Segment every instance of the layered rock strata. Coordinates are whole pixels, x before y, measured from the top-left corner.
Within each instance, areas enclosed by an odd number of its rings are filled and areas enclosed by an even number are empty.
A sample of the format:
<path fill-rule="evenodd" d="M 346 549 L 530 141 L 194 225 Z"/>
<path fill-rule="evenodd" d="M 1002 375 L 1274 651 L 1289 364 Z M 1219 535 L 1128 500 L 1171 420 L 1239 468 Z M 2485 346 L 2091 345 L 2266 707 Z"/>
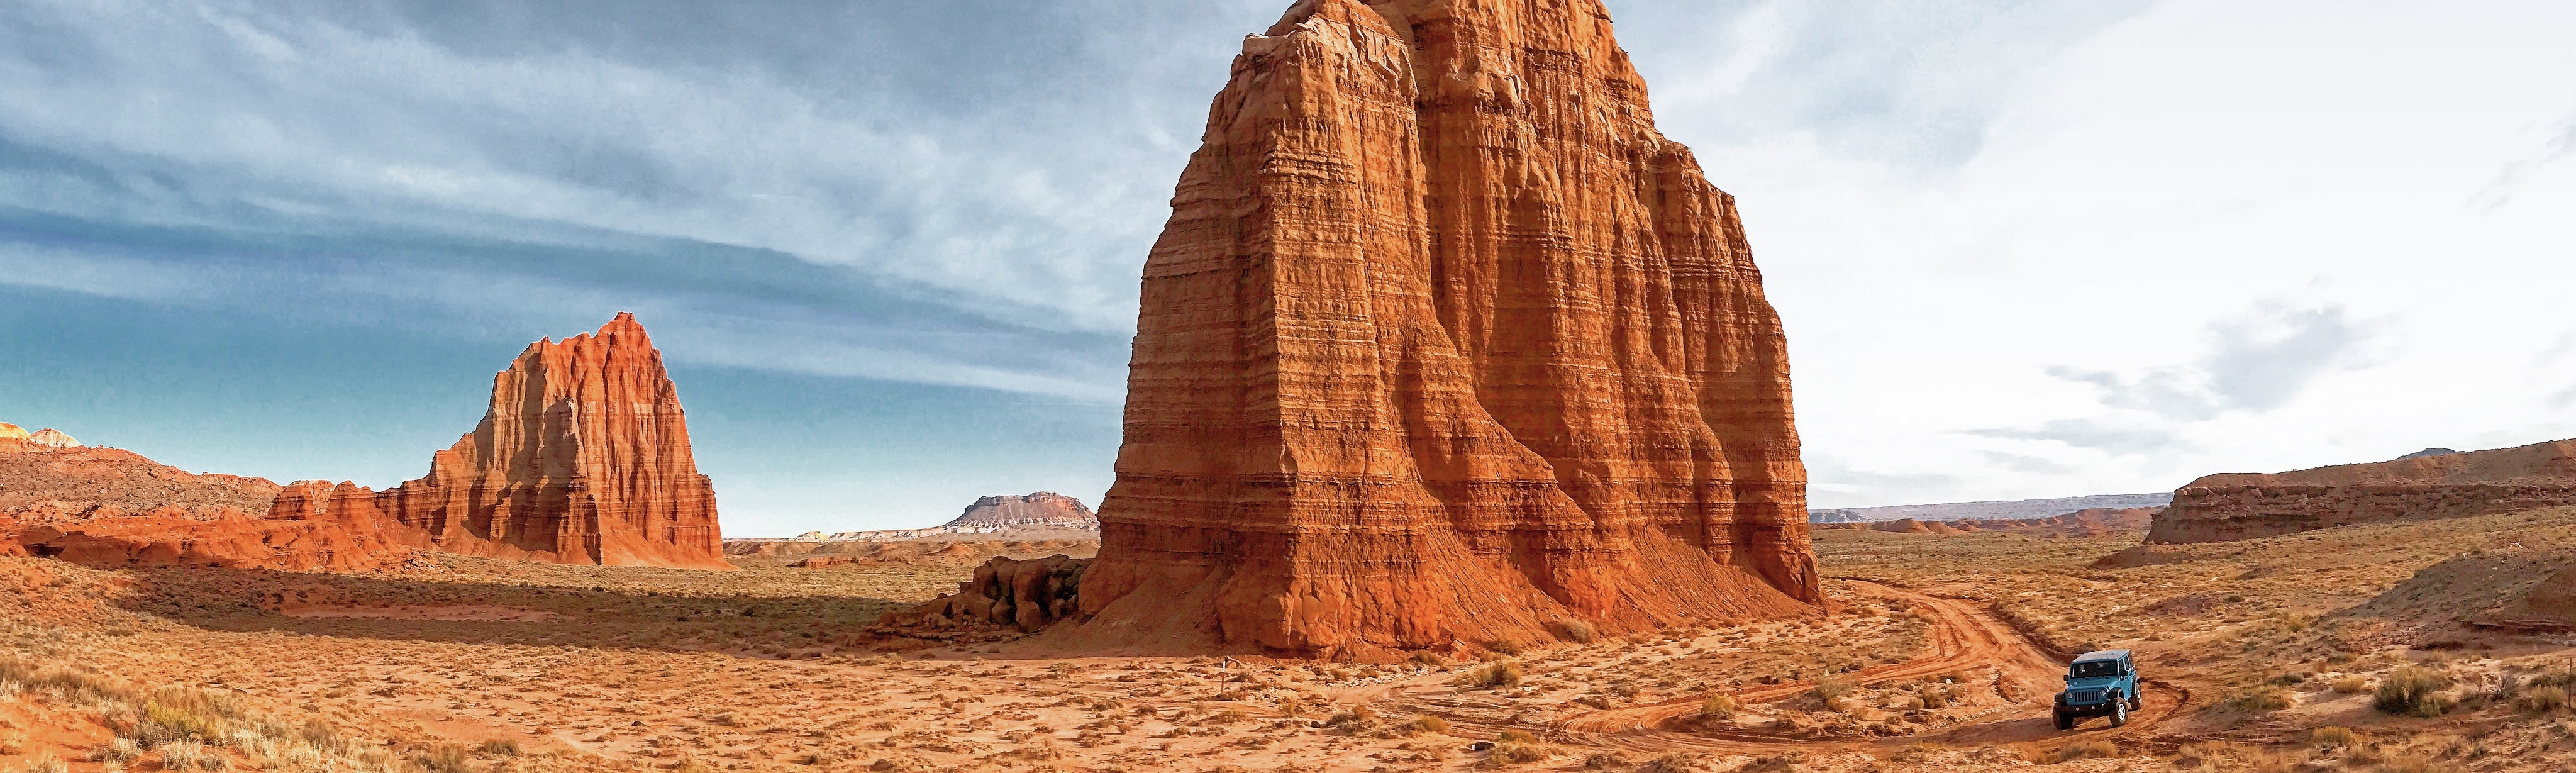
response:
<path fill-rule="evenodd" d="M 990 527 L 995 528 L 1033 526 L 1084 529 L 1098 529 L 1097 517 L 1080 499 L 1050 492 L 1037 492 L 1022 496 L 1002 495 L 982 497 L 943 527 L 968 528 Z"/>
<path fill-rule="evenodd" d="M 713 484 L 694 465 L 684 414 L 659 352 L 632 314 L 622 313 L 593 334 L 533 343 L 497 377 L 486 414 L 474 431 L 434 456 L 428 475 L 381 492 L 347 483 L 306 482 L 281 493 L 270 513 L 275 518 L 351 523 L 385 523 L 398 540 L 413 529 L 441 551 L 562 563 L 731 569 L 724 561 Z"/>
<path fill-rule="evenodd" d="M 1302 0 L 1264 34 L 1247 38 L 1173 199 L 1174 214 L 1146 262 L 1116 484 L 1101 508 L 1102 550 L 1080 586 L 1081 636 L 1101 644 L 1247 647 L 1320 654 L 1544 639 L 1558 622 L 1581 618 L 1606 631 L 1801 614 L 1821 599 L 1806 525 L 1805 490 L 1781 323 L 1765 297 L 1733 199 L 1707 182 L 1689 151 L 1655 131 L 1643 82 L 1615 40 L 1600 0 Z"/>
<path fill-rule="evenodd" d="M 0 426 L 0 555 L 48 557 L 104 568 L 188 565 L 295 571 L 352 571 L 384 568 L 402 563 L 411 553 L 372 529 L 354 530 L 328 523 L 263 519 L 281 487 L 264 479 L 217 474 L 192 474 L 120 449 L 32 443 L 8 436 L 10 427 Z"/>
<path fill-rule="evenodd" d="M 2147 541 L 2158 543 L 2195 543 L 2268 537 L 2330 527 L 2403 520 L 2455 517 L 2576 503 L 2576 440 L 2563 440 L 2505 449 L 2408 457 L 2386 462 L 2335 466 L 2272 474 L 2220 474 L 2203 477 L 2175 491 L 2173 504 L 2155 516 Z"/>

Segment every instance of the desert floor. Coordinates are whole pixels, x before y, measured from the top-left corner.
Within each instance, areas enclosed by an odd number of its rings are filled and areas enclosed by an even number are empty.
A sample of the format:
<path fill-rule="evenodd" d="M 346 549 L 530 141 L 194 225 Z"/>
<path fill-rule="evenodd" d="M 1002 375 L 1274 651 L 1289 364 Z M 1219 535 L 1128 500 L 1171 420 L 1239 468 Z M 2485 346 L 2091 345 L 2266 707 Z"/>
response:
<path fill-rule="evenodd" d="M 399 574 L 333 575 L 194 569 L 99 571 L 41 559 L 0 559 L 0 771 L 216 769 L 500 771 L 583 770 L 1028 770 L 1347 771 L 1464 769 L 1714 771 L 2066 770 L 2563 770 L 2576 761 L 2576 724 L 2564 704 L 2576 681 L 2576 639 L 2468 627 L 2576 552 L 2576 508 L 2344 529 L 2236 543 L 2140 547 L 2137 535 L 2077 539 L 1824 530 L 1816 542 L 1838 612 L 1817 618 L 1639 633 L 1464 661 L 1363 665 L 1242 658 L 1050 658 L 1030 642 L 987 642 L 885 653 L 862 632 L 884 610 L 949 590 L 989 554 L 948 550 L 913 561 L 807 570 L 776 556 L 738 557 L 739 573 L 560 566 L 448 557 L 436 569 Z M 2144 709 L 2119 729 L 2098 718 L 2061 733 L 2047 716 L 2065 656 L 2093 648 L 2134 648 L 2153 684 Z"/>

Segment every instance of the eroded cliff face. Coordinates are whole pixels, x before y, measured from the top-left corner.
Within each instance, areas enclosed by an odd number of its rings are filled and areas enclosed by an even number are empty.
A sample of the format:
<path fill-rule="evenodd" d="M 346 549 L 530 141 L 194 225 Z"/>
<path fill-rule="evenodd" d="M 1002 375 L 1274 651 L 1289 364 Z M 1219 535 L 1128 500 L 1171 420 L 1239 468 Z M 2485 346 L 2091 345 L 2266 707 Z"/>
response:
<path fill-rule="evenodd" d="M 2220 474 L 2203 477 L 2177 490 L 2172 505 L 2155 516 L 2147 541 L 2162 543 L 2210 542 L 2266 537 L 2330 527 L 2401 520 L 2456 517 L 2576 503 L 2576 440 L 2563 440 L 2506 449 L 2412 456 L 2388 462 L 2334 466 L 2273 474 Z"/>
<path fill-rule="evenodd" d="M 531 344 L 496 380 L 487 413 L 474 431 L 434 457 L 429 475 L 380 492 L 351 484 L 300 484 L 281 494 L 270 517 L 364 524 L 383 518 L 401 526 L 389 538 L 408 543 L 415 529 L 441 551 L 568 563 L 725 569 L 712 482 L 695 468 L 683 412 L 657 349 L 631 314 L 621 313 L 594 334 Z"/>
<path fill-rule="evenodd" d="M 1244 645 L 1317 654 L 1542 639 L 1565 618 L 1613 631 L 1803 613 L 1818 600 L 1782 328 L 1762 289 L 1732 198 L 1706 181 L 1689 151 L 1655 131 L 1642 81 L 1617 45 L 1599 0 L 1304 0 L 1263 35 L 1248 38 L 1174 198 L 1174 214 L 1146 263 L 1117 482 L 1102 506 L 1103 548 L 1081 583 L 1082 636 L 1119 643 Z"/>

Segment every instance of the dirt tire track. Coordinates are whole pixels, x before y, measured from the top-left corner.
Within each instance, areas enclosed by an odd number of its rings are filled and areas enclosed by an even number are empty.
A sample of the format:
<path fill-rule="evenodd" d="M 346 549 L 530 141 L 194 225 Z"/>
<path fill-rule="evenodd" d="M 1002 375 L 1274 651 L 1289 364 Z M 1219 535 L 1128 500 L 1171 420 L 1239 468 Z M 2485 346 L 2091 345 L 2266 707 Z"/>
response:
<path fill-rule="evenodd" d="M 1993 670 L 1996 690 L 2012 704 L 1990 717 L 1935 733 L 1893 738 L 1804 738 L 1784 732 L 1758 728 L 1690 729 L 1678 727 L 1698 712 L 1706 693 L 1649 704 L 1594 711 L 1553 723 L 1546 734 L 1551 741 L 1653 755 L 1679 751 L 1736 754 L 1762 754 L 1836 747 L 1891 746 L 1923 741 L 1980 744 L 2066 738 L 2135 737 L 2174 715 L 2189 702 L 2189 691 L 2168 681 L 2148 680 L 2145 705 L 2124 728 L 2109 728 L 2106 722 L 2089 721 L 2074 731 L 2055 731 L 2047 703 L 2033 700 L 2056 693 L 2065 662 L 2002 620 L 1965 600 L 1938 597 L 1859 580 L 1845 580 L 1861 593 L 1903 600 L 1925 617 L 1931 653 L 1905 662 L 1862 669 L 1849 675 L 1860 686 L 1953 673 Z M 1472 705 L 1426 703 L 1406 693 L 1407 688 L 1435 688 L 1437 681 L 1417 680 L 1378 686 L 1368 691 L 1369 700 L 1395 703 L 1399 710 L 1453 714 L 1462 709 L 1507 713 L 1514 707 L 1500 700 L 1471 700 Z M 1812 689 L 1814 680 L 1802 680 L 1731 693 L 1741 705 L 1772 703 L 1797 697 Z M 1451 721 L 1469 730 L 1500 731 L 1509 725 L 1460 716 Z"/>

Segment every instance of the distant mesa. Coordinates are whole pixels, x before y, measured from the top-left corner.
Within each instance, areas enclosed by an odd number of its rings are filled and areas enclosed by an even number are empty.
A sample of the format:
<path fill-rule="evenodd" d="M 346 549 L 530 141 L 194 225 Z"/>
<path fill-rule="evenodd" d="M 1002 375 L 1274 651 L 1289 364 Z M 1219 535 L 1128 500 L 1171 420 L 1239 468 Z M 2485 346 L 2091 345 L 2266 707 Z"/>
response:
<path fill-rule="evenodd" d="M 486 415 L 473 431 L 433 457 L 428 475 L 381 492 L 344 482 L 304 481 L 281 491 L 271 517 L 356 524 L 380 524 L 390 539 L 453 553 L 566 563 L 726 570 L 712 482 L 695 467 L 684 414 L 658 350 L 632 315 L 623 311 L 593 334 L 531 343 L 509 367 L 496 375 Z"/>
<path fill-rule="evenodd" d="M 1922 521 L 1983 520 L 2047 518 L 2093 509 L 2117 510 L 2136 508 L 2160 508 L 2172 502 L 2173 494 L 2166 492 L 2119 494 L 2004 501 L 1987 501 L 1815 510 L 1809 512 L 1809 522 L 1818 524 L 1879 522 L 1906 519 Z"/>
<path fill-rule="evenodd" d="M 2456 454 L 2462 452 L 2452 449 L 2435 447 L 2426 449 L 2399 457 L 2393 461 L 2401 461 L 2418 458 Z"/>
<path fill-rule="evenodd" d="M 2209 475 L 2175 491 L 2173 505 L 2156 517 L 2147 541 L 2163 543 L 2194 543 L 2258 538 L 2347 525 L 2467 516 L 2576 503 L 2576 439 L 2501 449 L 2459 453 L 2433 449 L 2386 462 L 2343 465 L 2269 474 L 2239 473 Z"/>
<path fill-rule="evenodd" d="M 1077 498 L 1048 492 L 1038 492 L 1023 496 L 990 496 L 979 499 L 959 516 L 942 526 L 962 528 L 1032 526 L 1097 530 L 1099 523 L 1094 513 Z"/>
<path fill-rule="evenodd" d="M 1816 524 L 1816 528 L 1824 530 L 1867 530 L 1896 533 L 1947 535 L 1987 533 L 2008 533 L 2041 538 L 2080 538 L 2118 534 L 2137 534 L 2147 530 L 2158 507 L 2134 508 L 2095 508 L 2040 518 L 2002 518 L 1923 521 L 1911 518 L 1875 522 L 1861 521 Z"/>
<path fill-rule="evenodd" d="M 725 551 L 731 555 L 773 555 L 791 543 L 846 542 L 881 542 L 948 539 L 1041 540 L 1083 541 L 1097 538 L 1099 523 L 1093 511 L 1077 498 L 1049 492 L 1037 492 L 1026 495 L 999 495 L 979 498 L 957 517 L 941 525 L 927 528 L 839 532 L 810 531 L 785 540 L 769 538 L 737 538 L 725 540 Z"/>

